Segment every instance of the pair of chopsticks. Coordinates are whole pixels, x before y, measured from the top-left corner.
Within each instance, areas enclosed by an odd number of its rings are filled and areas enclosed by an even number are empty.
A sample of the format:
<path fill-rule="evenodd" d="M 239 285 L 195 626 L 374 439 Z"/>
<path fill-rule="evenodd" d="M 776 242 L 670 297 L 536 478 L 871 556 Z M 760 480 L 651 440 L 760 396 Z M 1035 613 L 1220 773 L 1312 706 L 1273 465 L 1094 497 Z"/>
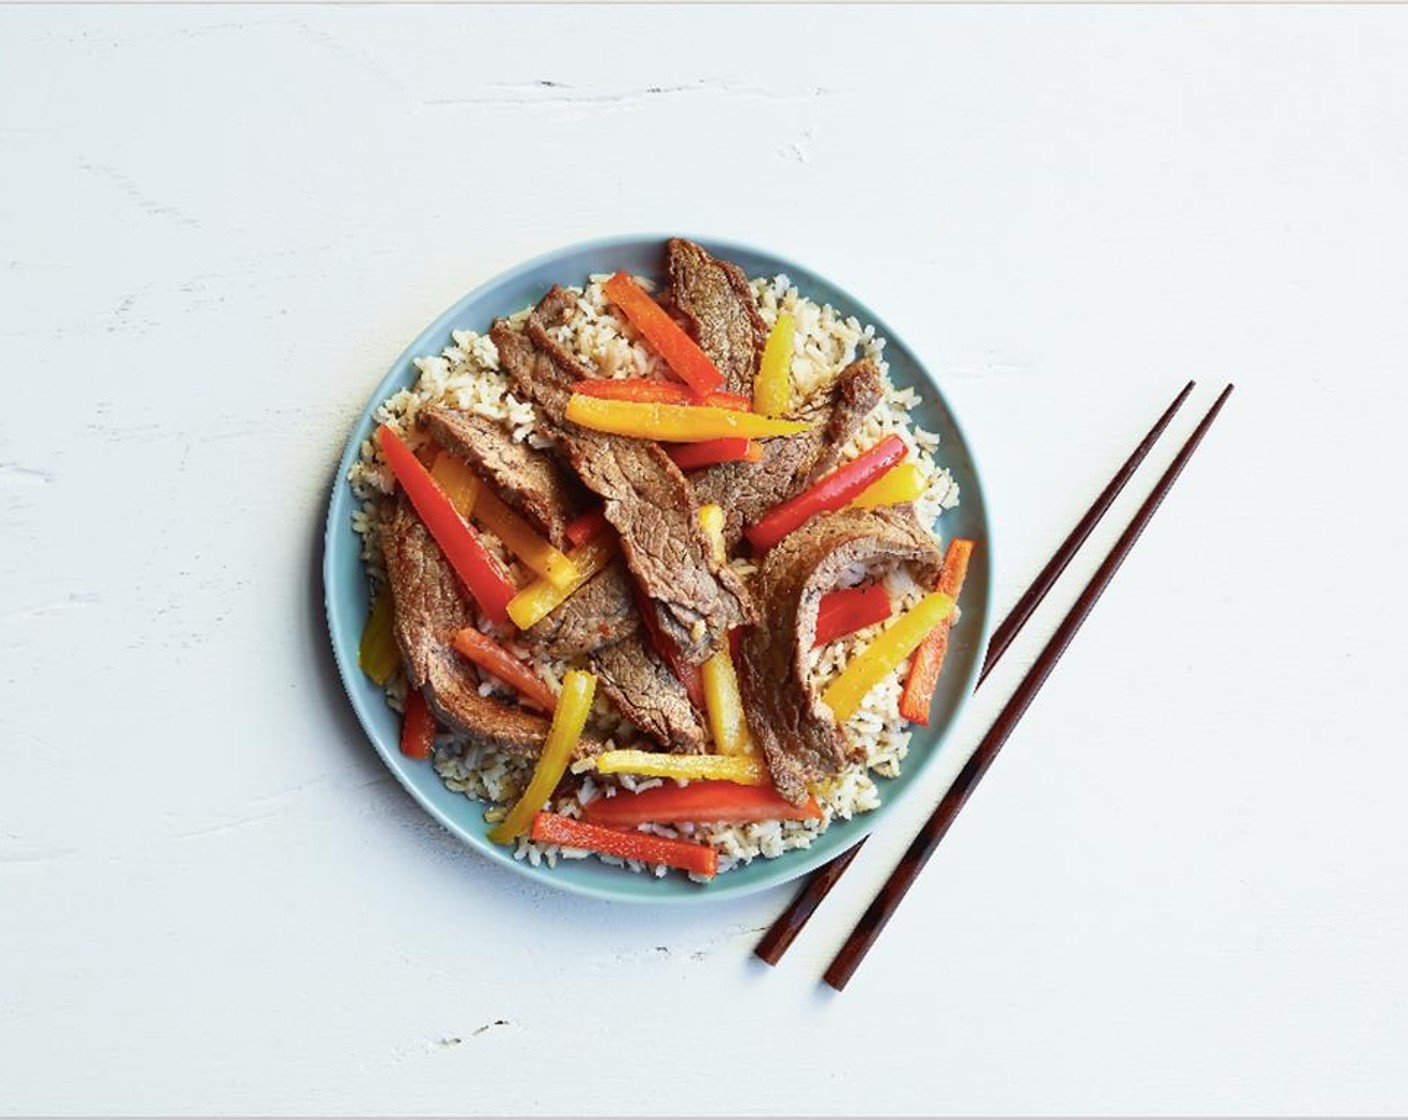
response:
<path fill-rule="evenodd" d="M 879 936 L 1051 672 L 1201 442 L 1234 388 L 1228 384 L 1196 427 L 1101 564 L 1017 688 L 824 973 L 825 982 L 838 991 L 843 989 Z M 992 636 L 977 685 L 982 684 L 1134 474 L 1195 386 L 1188 382 L 1086 512 Z M 777 963 L 863 846 L 863 840 L 813 873 L 805 885 L 756 946 L 755 954 L 771 965 Z"/>

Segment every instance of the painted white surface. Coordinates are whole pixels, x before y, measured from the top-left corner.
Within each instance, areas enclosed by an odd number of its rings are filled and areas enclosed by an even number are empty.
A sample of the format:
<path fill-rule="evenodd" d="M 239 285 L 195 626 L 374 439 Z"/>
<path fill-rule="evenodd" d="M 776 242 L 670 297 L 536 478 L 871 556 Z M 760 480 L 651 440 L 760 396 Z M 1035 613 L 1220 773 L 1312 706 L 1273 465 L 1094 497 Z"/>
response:
<path fill-rule="evenodd" d="M 0 8 L 0 539 L 0 1111 L 751 1113 L 1408 1111 L 1408 852 L 1404 826 L 1402 433 L 1408 353 L 1408 9 L 1261 8 L 119 9 Z M 982 456 L 999 520 L 1000 604 L 1009 604 L 1177 386 L 1197 376 L 1199 407 L 1230 377 L 1239 385 L 1226 414 L 848 992 L 833 997 L 816 978 L 925 809 L 916 799 L 869 849 L 777 971 L 748 955 L 789 891 L 683 913 L 594 904 L 523 884 L 452 843 L 389 779 L 356 728 L 329 665 L 315 564 L 330 472 L 353 417 L 404 342 L 461 293 L 525 256 L 603 233 L 666 227 L 755 240 L 833 275 L 881 310 L 940 373 Z M 1169 441 L 966 718 L 928 792 L 933 801 L 1166 460 Z"/>

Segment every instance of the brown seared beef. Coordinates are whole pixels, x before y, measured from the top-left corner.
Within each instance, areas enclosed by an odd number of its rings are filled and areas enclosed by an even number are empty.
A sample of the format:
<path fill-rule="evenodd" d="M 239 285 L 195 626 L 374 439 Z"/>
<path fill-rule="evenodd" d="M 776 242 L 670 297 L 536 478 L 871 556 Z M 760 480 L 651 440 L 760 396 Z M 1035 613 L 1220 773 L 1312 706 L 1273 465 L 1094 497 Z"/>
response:
<path fill-rule="evenodd" d="M 808 782 L 839 771 L 847 761 L 842 731 L 810 680 L 806 662 L 814 644 L 820 597 L 834 588 L 840 575 L 853 565 L 868 565 L 878 561 L 911 566 L 918 581 L 932 587 L 943 559 L 935 539 L 919 525 L 909 507 L 819 514 L 768 552 L 755 589 L 767 615 L 741 641 L 741 688 L 748 725 L 755 740 L 762 745 L 774 783 L 781 794 L 796 805 L 805 802 Z"/>
<path fill-rule="evenodd" d="M 852 362 L 799 418 L 813 421 L 817 426 L 796 435 L 764 441 L 764 458 L 757 463 L 739 462 L 718 464 L 691 477 L 699 503 L 716 502 L 726 511 L 725 541 L 732 548 L 747 527 L 776 505 L 793 496 L 818 477 L 835 467 L 841 447 L 851 438 L 883 396 L 882 376 L 876 363 L 868 358 Z"/>
<path fill-rule="evenodd" d="M 602 688 L 628 719 L 663 746 L 677 753 L 703 753 L 706 749 L 706 731 L 681 682 L 648 644 L 643 632 L 638 632 L 617 643 L 598 650 L 592 659 Z"/>
<path fill-rule="evenodd" d="M 607 435 L 579 427 L 564 419 L 572 383 L 588 374 L 549 334 L 549 328 L 571 313 L 575 297 L 555 286 L 529 317 L 526 337 L 499 321 L 491 331 L 502 365 L 518 388 L 537 404 L 541 421 L 560 442 L 572 466 L 589 489 L 603 497 L 605 517 L 620 532 L 623 555 L 642 590 L 659 605 L 661 627 L 691 664 L 701 662 L 717 648 L 730 628 L 753 621 L 753 606 L 741 581 L 727 566 L 718 562 L 697 518 L 697 503 L 688 481 L 657 443 Z"/>
<path fill-rule="evenodd" d="M 579 481 L 547 454 L 515 441 L 502 424 L 484 417 L 435 405 L 422 411 L 419 417 L 436 442 L 483 473 L 493 484 L 498 497 L 521 511 L 558 549 L 566 546 L 565 530 L 567 523 L 585 508 L 586 496 Z"/>
<path fill-rule="evenodd" d="M 642 623 L 635 602 L 634 583 L 624 562 L 619 556 L 524 634 L 539 651 L 556 658 L 573 658 L 616 643 L 636 630 Z"/>
<path fill-rule="evenodd" d="M 479 694 L 479 679 L 473 667 L 450 646 L 454 631 L 474 624 L 474 609 L 448 562 L 405 498 L 400 499 L 394 519 L 381 540 L 395 609 L 395 633 L 411 686 L 421 690 L 440 721 L 466 735 L 474 743 L 533 758 L 539 753 L 549 728 L 548 720 L 516 706 Z M 576 754 L 598 753 L 605 745 L 592 735 L 583 735 Z"/>
<path fill-rule="evenodd" d="M 695 339 L 726 379 L 726 389 L 751 394 L 756 371 L 768 330 L 759 314 L 746 276 L 735 264 L 713 258 L 702 247 L 691 241 L 675 238 L 668 242 L 667 261 L 673 302 L 692 328 Z"/>

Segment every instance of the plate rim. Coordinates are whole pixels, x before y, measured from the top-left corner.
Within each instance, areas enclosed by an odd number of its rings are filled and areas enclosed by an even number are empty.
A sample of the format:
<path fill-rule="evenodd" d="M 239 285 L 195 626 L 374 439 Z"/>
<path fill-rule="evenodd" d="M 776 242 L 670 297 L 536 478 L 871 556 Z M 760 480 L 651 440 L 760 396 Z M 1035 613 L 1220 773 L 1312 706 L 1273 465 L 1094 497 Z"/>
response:
<path fill-rule="evenodd" d="M 460 307 L 566 257 L 647 243 L 662 245 L 671 238 L 689 238 L 722 258 L 741 254 L 774 262 L 784 273 L 800 272 L 823 282 L 846 300 L 845 313 L 875 327 L 876 334 L 911 354 L 927 388 L 933 391 L 972 467 L 972 478 L 960 480 L 963 490 L 976 490 L 986 531 L 983 552 L 987 576 L 977 648 L 953 710 L 922 758 L 907 772 L 911 787 L 931 770 L 972 697 L 990 630 L 996 555 L 992 542 L 992 510 L 974 445 L 932 371 L 913 348 L 863 301 L 803 262 L 765 248 L 732 239 L 687 233 L 640 232 L 609 235 L 556 247 L 499 272 L 456 299 L 417 333 L 373 388 L 361 413 L 354 419 L 336 468 L 324 524 L 322 572 L 325 622 L 340 683 L 367 740 L 390 772 L 424 811 L 457 840 L 499 866 L 508 867 L 530 881 L 596 900 L 634 904 L 687 906 L 740 898 L 794 882 L 819 866 L 850 851 L 876 829 L 885 810 L 897 803 L 892 799 L 841 824 L 849 826 L 840 845 L 793 849 L 768 861 L 775 864 L 792 859 L 752 882 L 729 885 L 726 874 L 697 890 L 663 892 L 656 895 L 615 891 L 609 883 L 582 882 L 544 864 L 538 866 L 514 857 L 512 849 L 484 842 L 448 816 L 417 787 L 404 770 L 398 745 L 381 743 L 363 699 L 349 683 L 362 671 L 350 652 L 358 647 L 360 635 L 349 635 L 334 606 L 336 538 L 357 507 L 347 477 L 361 450 L 363 425 L 374 422 L 374 410 L 386 399 L 403 370 L 431 346 L 438 353 L 452 329 L 468 329 L 455 322 Z"/>

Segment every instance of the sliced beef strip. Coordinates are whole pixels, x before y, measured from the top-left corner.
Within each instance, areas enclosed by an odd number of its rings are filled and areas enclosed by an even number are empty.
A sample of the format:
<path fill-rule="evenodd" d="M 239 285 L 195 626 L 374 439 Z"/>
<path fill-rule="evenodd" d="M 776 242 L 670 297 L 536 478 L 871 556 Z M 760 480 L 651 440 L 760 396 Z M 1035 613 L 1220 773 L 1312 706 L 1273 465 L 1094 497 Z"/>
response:
<path fill-rule="evenodd" d="M 618 557 L 524 634 L 536 649 L 552 657 L 569 658 L 591 653 L 620 641 L 641 626 L 641 619 L 635 603 L 634 583 L 623 559 Z"/>
<path fill-rule="evenodd" d="M 515 441 L 509 431 L 497 421 L 441 406 L 431 406 L 418 415 L 436 442 L 487 476 L 504 502 L 517 508 L 558 548 L 566 548 L 566 524 L 586 508 L 588 498 L 579 481 L 549 454 Z"/>
<path fill-rule="evenodd" d="M 729 629 L 753 621 L 754 608 L 740 578 L 717 560 L 697 518 L 697 503 L 688 481 L 657 443 L 597 433 L 566 421 L 565 410 L 573 382 L 589 374 L 549 335 L 549 328 L 569 315 L 576 298 L 555 286 L 529 317 L 526 337 L 499 321 L 491 331 L 502 365 L 519 389 L 538 406 L 540 422 L 555 436 L 583 483 L 604 500 L 605 517 L 620 533 L 623 556 L 644 593 L 658 604 L 661 626 L 690 664 L 703 661 L 720 645 Z"/>
<path fill-rule="evenodd" d="M 382 546 L 394 604 L 394 632 L 404 660 L 409 683 L 422 691 L 440 721 L 466 735 L 473 743 L 528 757 L 539 755 L 550 725 L 547 719 L 478 692 L 479 680 L 474 668 L 450 644 L 455 630 L 474 625 L 475 611 L 447 560 L 403 496 L 388 529 L 383 532 Z M 580 741 L 576 756 L 601 752 L 605 743 L 588 733 Z"/>
<path fill-rule="evenodd" d="M 706 749 L 706 732 L 683 686 L 667 665 L 648 644 L 643 632 L 637 632 L 617 643 L 598 650 L 592 658 L 602 688 L 629 720 L 664 747 L 676 753 L 703 753 Z"/>
<path fill-rule="evenodd" d="M 810 680 L 806 662 L 814 644 L 819 601 L 850 566 L 878 561 L 910 565 L 917 580 L 926 586 L 934 585 L 943 557 L 934 536 L 921 527 L 909 507 L 865 511 L 843 511 L 818 515 L 769 551 L 760 570 L 757 587 L 758 601 L 765 605 L 766 617 L 743 637 L 740 648 L 742 695 L 750 732 L 763 749 L 774 783 L 781 794 L 795 804 L 805 803 L 808 782 L 839 771 L 847 761 L 843 732 Z"/>
<path fill-rule="evenodd" d="M 764 441 L 764 458 L 757 463 L 739 462 L 718 464 L 690 477 L 699 503 L 716 502 L 726 510 L 725 541 L 731 549 L 746 528 L 774 506 L 797 494 L 815 479 L 835 467 L 842 446 L 849 441 L 883 396 L 883 378 L 876 363 L 867 357 L 851 363 L 800 417 L 816 423 L 814 428 L 794 435 Z"/>
<path fill-rule="evenodd" d="M 731 262 L 716 259 L 694 242 L 677 238 L 668 241 L 667 258 L 671 298 L 692 329 L 696 340 L 726 379 L 726 389 L 751 394 L 756 371 L 767 336 L 767 329 L 757 310 L 756 302 L 745 274 Z"/>

